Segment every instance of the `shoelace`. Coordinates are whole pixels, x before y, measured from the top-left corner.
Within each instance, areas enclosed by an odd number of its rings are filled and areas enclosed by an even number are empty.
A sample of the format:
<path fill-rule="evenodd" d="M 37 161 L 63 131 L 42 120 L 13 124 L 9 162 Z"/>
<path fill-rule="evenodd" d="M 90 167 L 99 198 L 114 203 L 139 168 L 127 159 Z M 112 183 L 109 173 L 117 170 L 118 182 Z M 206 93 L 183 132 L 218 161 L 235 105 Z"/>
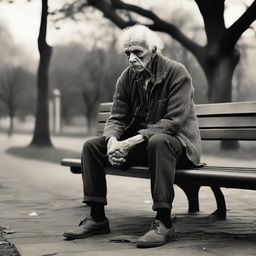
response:
<path fill-rule="evenodd" d="M 161 224 L 157 221 L 154 221 L 151 225 L 151 229 L 154 230 L 156 230 L 160 225 Z"/>
<path fill-rule="evenodd" d="M 84 224 L 88 221 L 88 220 L 87 216 L 86 218 L 81 221 L 80 220 L 79 226 L 83 225 Z"/>

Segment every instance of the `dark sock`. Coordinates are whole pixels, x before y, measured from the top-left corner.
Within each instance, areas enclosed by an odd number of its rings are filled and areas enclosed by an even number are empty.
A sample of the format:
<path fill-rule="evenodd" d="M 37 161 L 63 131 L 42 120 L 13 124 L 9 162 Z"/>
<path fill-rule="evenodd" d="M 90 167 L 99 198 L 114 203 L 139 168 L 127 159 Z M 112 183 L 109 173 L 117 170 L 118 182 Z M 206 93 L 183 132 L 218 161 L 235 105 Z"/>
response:
<path fill-rule="evenodd" d="M 93 203 L 91 206 L 91 212 L 90 214 L 96 222 L 100 222 L 106 219 L 104 207 L 104 204 L 98 203 Z"/>
<path fill-rule="evenodd" d="M 157 214 L 155 218 L 155 219 L 159 220 L 164 224 L 166 228 L 170 228 L 172 226 L 171 219 L 171 210 L 167 208 L 160 208 L 158 209 L 157 210 Z"/>

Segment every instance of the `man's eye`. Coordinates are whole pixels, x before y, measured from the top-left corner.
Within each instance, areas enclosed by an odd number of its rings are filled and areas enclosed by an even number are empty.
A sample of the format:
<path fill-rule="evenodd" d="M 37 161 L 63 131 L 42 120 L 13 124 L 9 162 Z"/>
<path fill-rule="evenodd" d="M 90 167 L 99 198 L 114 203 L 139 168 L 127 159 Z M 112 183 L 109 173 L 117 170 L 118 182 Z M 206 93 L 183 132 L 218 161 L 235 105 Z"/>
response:
<path fill-rule="evenodd" d="M 130 55 L 130 51 L 125 51 L 126 56 L 129 57 Z"/>
<path fill-rule="evenodd" d="M 133 53 L 138 56 L 139 56 L 143 53 L 139 50 L 134 50 Z"/>

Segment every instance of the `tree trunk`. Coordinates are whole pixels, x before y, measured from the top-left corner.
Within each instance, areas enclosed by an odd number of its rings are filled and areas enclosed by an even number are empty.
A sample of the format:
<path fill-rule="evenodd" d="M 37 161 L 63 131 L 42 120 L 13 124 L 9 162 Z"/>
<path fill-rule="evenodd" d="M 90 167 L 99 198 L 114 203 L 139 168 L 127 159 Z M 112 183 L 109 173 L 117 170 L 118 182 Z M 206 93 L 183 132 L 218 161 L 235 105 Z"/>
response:
<path fill-rule="evenodd" d="M 38 47 L 40 55 L 39 65 L 38 69 L 37 78 L 37 86 L 38 90 L 37 95 L 37 102 L 36 119 L 34 133 L 33 138 L 31 144 L 33 146 L 52 146 L 50 137 L 49 124 L 49 94 L 48 75 L 50 60 L 52 52 L 52 48 L 46 43 L 47 17 L 48 13 L 48 0 L 42 0 L 42 12 L 40 30 L 38 40 Z"/>
<path fill-rule="evenodd" d="M 219 58 L 215 61 L 211 60 L 207 60 L 205 65 L 202 66 L 205 72 L 208 83 L 208 97 L 209 103 L 213 103 L 232 102 L 232 79 L 235 68 L 238 63 L 239 57 L 235 52 L 230 55 L 226 56 L 222 58 Z"/>
<path fill-rule="evenodd" d="M 8 131 L 8 137 L 12 136 L 13 135 L 14 127 L 14 115 L 10 110 L 9 117 L 10 119 L 10 123 Z"/>
<path fill-rule="evenodd" d="M 208 82 L 208 97 L 209 103 L 215 103 L 232 102 L 232 79 L 235 68 L 238 63 L 239 59 L 239 55 L 236 49 L 233 53 L 223 58 L 218 58 L 217 61 L 208 60 L 206 65 L 203 65 L 204 69 Z M 233 140 L 231 141 L 221 141 L 221 148 L 227 150 L 234 150 L 239 148 L 239 143 Z"/>

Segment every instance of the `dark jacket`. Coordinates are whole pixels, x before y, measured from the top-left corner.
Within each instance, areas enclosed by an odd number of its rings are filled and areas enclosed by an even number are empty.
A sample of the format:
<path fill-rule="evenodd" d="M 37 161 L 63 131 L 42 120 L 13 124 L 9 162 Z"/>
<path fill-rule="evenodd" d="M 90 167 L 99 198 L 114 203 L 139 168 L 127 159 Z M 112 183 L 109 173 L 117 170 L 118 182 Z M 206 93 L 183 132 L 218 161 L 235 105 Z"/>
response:
<path fill-rule="evenodd" d="M 193 99 L 194 89 L 192 85 L 191 77 L 185 67 L 179 63 L 157 54 L 154 62 L 152 70 L 151 82 L 152 86 L 148 95 L 147 114 L 147 127 L 138 131 L 141 134 L 148 140 L 152 135 L 159 133 L 164 133 L 176 136 L 186 149 L 188 158 L 194 163 L 198 164 L 200 160 L 201 150 L 201 142 L 197 118 L 195 112 Z M 115 93 L 113 99 L 113 104 L 110 116 L 106 123 L 103 134 L 107 139 L 113 135 L 119 140 L 129 128 L 134 124 L 141 110 L 140 90 L 143 85 L 143 78 L 134 72 L 128 66 L 123 72 L 117 81 Z"/>

